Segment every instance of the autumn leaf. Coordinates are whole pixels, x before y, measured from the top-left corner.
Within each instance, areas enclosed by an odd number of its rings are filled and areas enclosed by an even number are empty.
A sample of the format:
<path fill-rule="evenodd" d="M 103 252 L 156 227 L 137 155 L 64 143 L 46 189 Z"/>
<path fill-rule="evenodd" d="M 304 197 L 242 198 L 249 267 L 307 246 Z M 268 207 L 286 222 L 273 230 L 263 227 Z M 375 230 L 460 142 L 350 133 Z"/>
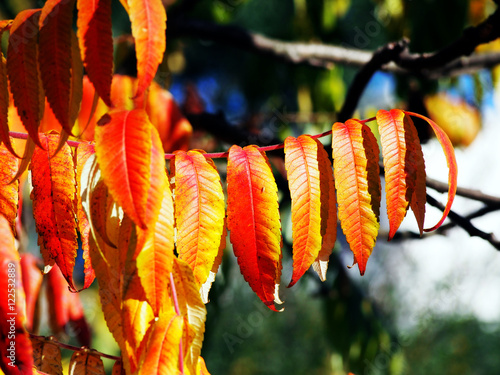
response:
<path fill-rule="evenodd" d="M 0 318 L 3 322 L 0 326 L 0 369 L 9 374 L 25 374 L 29 372 L 33 364 L 31 344 L 27 333 L 23 327 L 26 321 L 25 312 L 25 298 L 22 283 L 22 278 L 19 255 L 15 246 L 15 241 L 8 220 L 2 215 L 0 215 Z"/>
<path fill-rule="evenodd" d="M 169 275 L 172 269 L 172 264 L 174 256 L 174 211 L 172 195 L 166 174 L 163 149 L 157 130 L 150 126 L 152 144 L 151 153 L 151 185 L 148 193 L 147 210 L 149 229 L 144 231 L 137 228 L 138 246 L 141 247 L 134 252 L 140 251 L 137 256 L 133 255 L 133 261 L 136 257 L 138 273 L 148 301 L 151 306 L 156 317 L 160 315 L 163 310 L 170 307 L 168 299 L 168 278 L 164 275 Z"/>
<path fill-rule="evenodd" d="M 17 215 L 19 196 L 19 180 L 15 178 L 17 174 L 19 165 L 19 160 L 7 149 L 7 143 L 3 143 L 0 148 L 0 214 L 3 214 L 10 224 L 13 233 L 16 233 L 15 227 L 15 223 Z"/>
<path fill-rule="evenodd" d="M 11 27 L 7 53 L 7 71 L 14 102 L 20 117 L 28 133 L 38 146 L 42 148 L 38 134 L 38 130 L 43 113 L 44 101 L 44 95 L 38 68 L 38 40 L 39 28 L 38 26 L 41 10 L 37 9 L 21 11 L 16 17 Z"/>
<path fill-rule="evenodd" d="M 57 119 L 65 131 L 69 134 L 71 134 L 73 124 L 70 124 L 69 112 L 70 113 L 71 82 L 73 59 L 71 44 L 72 40 L 72 18 L 75 0 L 48 0 L 44 5 L 42 9 L 39 21 L 39 67 L 45 93 L 48 101 Z"/>
<path fill-rule="evenodd" d="M 61 351 L 59 347 L 54 343 L 47 339 L 41 338 L 32 338 L 31 340 L 33 347 L 33 353 L 34 365 L 38 371 L 42 371 L 44 373 L 56 375 L 62 375 L 63 373 L 61 359 Z"/>
<path fill-rule="evenodd" d="M 248 146 L 244 148 L 234 145 L 229 150 L 227 173 L 228 193 L 228 228 L 230 232 L 230 239 L 243 276 L 260 299 L 271 309 L 276 311 L 274 303 L 281 303 L 278 296 L 279 283 L 281 271 L 281 226 L 278 207 L 277 187 L 270 167 L 266 157 L 254 146 Z"/>
<path fill-rule="evenodd" d="M 206 159 L 199 151 L 184 152 L 179 150 L 171 163 L 175 163 L 175 203 L 175 211 L 177 234 L 177 250 L 180 258 L 188 263 L 193 271 L 196 282 L 200 287 L 207 279 L 219 250 L 224 223 L 225 211 L 224 195 L 217 170 Z"/>
<path fill-rule="evenodd" d="M 82 245 L 82 254 L 84 261 L 84 289 L 88 288 L 92 283 L 95 278 L 95 273 L 92 267 L 89 246 L 90 225 L 82 204 L 82 184 L 81 180 L 84 166 L 90 157 L 95 154 L 94 146 L 88 143 L 82 142 L 77 147 L 75 155 L 77 193 L 76 196 L 76 214 L 78 222 L 78 227 Z"/>
<path fill-rule="evenodd" d="M 104 102 L 110 107 L 112 107 L 111 94 L 111 87 L 113 68 L 113 46 L 111 16 L 111 0 L 77 0 L 78 15 L 77 22 L 77 34 L 80 45 L 80 50 L 86 71 L 89 79 Z"/>
<path fill-rule="evenodd" d="M 161 0 L 128 0 L 128 12 L 130 17 L 132 28 L 132 34 L 135 40 L 135 44 L 137 61 L 137 71 L 138 85 L 134 97 L 138 97 L 142 95 L 153 79 L 156 73 L 158 67 L 162 60 L 166 45 L 166 13 L 165 8 Z"/>
<path fill-rule="evenodd" d="M 394 109 L 390 111 L 382 110 L 377 111 L 377 122 L 381 138 L 382 149 L 385 173 L 387 209 L 390 227 L 388 240 L 391 240 L 405 217 L 416 188 L 417 176 L 419 168 L 424 168 L 424 162 L 420 144 L 416 130 L 410 118 L 404 114 L 401 110 Z M 425 181 L 418 181 L 424 184 L 425 189 Z"/>
<path fill-rule="evenodd" d="M 182 338 L 183 326 L 184 322 L 183 318 L 171 310 L 162 314 L 155 322 L 152 329 L 144 362 L 142 364 L 141 371 L 146 374 L 174 374 L 179 373 L 180 343 Z"/>
<path fill-rule="evenodd" d="M 321 249 L 316 259 L 313 263 L 313 268 L 316 272 L 322 281 L 326 281 L 326 275 L 329 259 L 335 245 L 337 233 L 337 204 L 335 192 L 335 182 L 334 182 L 332 165 L 327 153 L 320 142 L 316 140 L 318 147 L 318 164 L 320 175 L 321 205 L 321 228 L 322 242 Z"/>
<path fill-rule="evenodd" d="M 152 144 L 150 133 L 151 125 L 146 113 L 141 109 L 129 111 L 120 111 L 109 113 L 101 118 L 95 131 L 96 149 L 97 160 L 101 169 L 103 178 L 114 199 L 123 209 L 132 220 L 144 230 L 147 226 L 146 217 L 147 213 L 146 206 L 150 184 L 150 165 L 151 159 L 150 155 Z"/>
<path fill-rule="evenodd" d="M 294 285 L 310 267 L 317 257 L 321 248 L 321 199 L 320 176 L 318 164 L 318 144 L 309 136 L 303 135 L 297 138 L 289 137 L 285 138 L 285 162 L 292 203 L 291 209 L 292 213 L 293 247 L 293 274 L 289 287 Z"/>
<path fill-rule="evenodd" d="M 416 113 L 406 111 L 405 113 L 410 116 L 414 116 L 423 119 L 430 125 L 442 147 L 446 158 L 449 170 L 448 181 L 449 188 L 448 193 L 448 199 L 442 216 L 438 223 L 432 227 L 424 230 L 426 232 L 435 230 L 441 226 L 450 211 L 452 205 L 456 194 L 458 170 L 457 163 L 453 146 L 447 134 L 432 120 L 426 117 Z"/>
<path fill-rule="evenodd" d="M 206 309 L 199 292 L 199 287 L 196 282 L 192 271 L 188 264 L 181 260 L 176 258 L 174 261 L 174 265 L 172 273 L 172 279 L 175 286 L 171 286 L 172 300 L 177 301 L 177 305 L 180 314 L 186 318 L 189 324 L 194 330 L 195 334 L 189 346 L 189 351 L 186 355 L 186 365 L 194 371 L 200 354 L 205 331 Z"/>
<path fill-rule="evenodd" d="M 75 193 L 75 176 L 72 152 L 67 143 L 57 155 L 53 154 L 57 147 L 59 138 L 57 134 L 46 134 L 41 137 L 42 148 L 37 147 L 31 160 L 30 168 L 32 175 L 32 187 L 33 213 L 37 231 L 39 235 L 39 242 L 46 267 L 57 263 L 70 287 L 75 290 L 72 277 L 76 254 L 78 246 L 74 205 Z"/>
<path fill-rule="evenodd" d="M 18 156 L 17 155 L 12 146 L 9 134 L 8 115 L 9 103 L 9 99 L 8 80 L 7 71 L 6 60 L 2 51 L 0 49 L 0 143 L 4 143 L 11 154 Z M 1 40 L 3 33 L 6 29 L 10 28 L 12 21 L 0 21 L 0 40 Z"/>
<path fill-rule="evenodd" d="M 37 312 L 39 312 L 38 303 L 43 279 L 43 275 L 39 266 L 41 259 L 30 253 L 26 253 L 22 255 L 20 262 L 24 292 L 26 299 L 26 329 L 31 332 L 33 332 L 33 328 L 38 326 L 39 318 Z"/>
<path fill-rule="evenodd" d="M 91 374 L 94 375 L 105 375 L 104 365 L 100 357 L 97 353 L 92 352 L 91 350 L 86 349 L 81 351 L 75 351 L 72 356 L 69 365 L 69 375 Z"/>
<path fill-rule="evenodd" d="M 378 162 L 378 148 L 375 137 L 366 125 L 356 120 L 348 120 L 345 124 L 338 122 L 333 125 L 332 132 L 332 148 L 333 152 L 335 184 L 337 191 L 338 213 L 343 231 L 354 255 L 354 263 L 358 263 L 360 274 L 364 274 L 366 267 L 366 263 L 374 247 L 379 227 L 380 188 L 380 182 Z"/>

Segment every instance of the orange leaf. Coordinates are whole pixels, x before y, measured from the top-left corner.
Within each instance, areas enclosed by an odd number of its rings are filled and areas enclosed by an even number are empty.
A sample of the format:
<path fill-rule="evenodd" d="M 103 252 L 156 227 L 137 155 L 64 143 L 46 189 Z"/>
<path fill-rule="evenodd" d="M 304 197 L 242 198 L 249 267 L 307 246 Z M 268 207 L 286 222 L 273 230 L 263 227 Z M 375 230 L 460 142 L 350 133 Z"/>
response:
<path fill-rule="evenodd" d="M 44 102 L 44 95 L 39 74 L 38 63 L 38 37 L 39 33 L 38 24 L 41 11 L 38 9 L 21 11 L 16 17 L 11 27 L 7 55 L 7 70 L 14 102 L 20 117 L 28 133 L 38 146 L 41 147 L 38 131 L 43 112 Z"/>
<path fill-rule="evenodd" d="M 174 287 L 171 287 L 173 296 L 171 298 L 177 302 L 177 306 L 181 315 L 185 317 L 190 326 L 194 329 L 195 334 L 189 346 L 189 352 L 184 354 L 186 358 L 186 365 L 194 371 L 201 352 L 205 329 L 205 323 L 207 311 L 199 292 L 199 286 L 197 285 L 192 271 L 188 264 L 181 259 L 175 258 L 172 274 L 172 278 L 174 281 Z"/>
<path fill-rule="evenodd" d="M 40 17 L 39 22 L 40 29 L 39 34 L 39 67 L 45 93 L 48 101 L 55 116 L 63 128 L 67 133 L 71 134 L 73 124 L 70 123 L 70 100 L 72 68 L 72 50 L 71 46 L 72 36 L 72 17 L 75 0 L 48 0 L 43 7 Z"/>
<path fill-rule="evenodd" d="M 0 324 L 0 369 L 9 374 L 25 374 L 30 372 L 33 363 L 31 342 L 27 333 L 24 328 L 26 319 L 25 314 L 25 298 L 23 288 L 19 255 L 16 249 L 14 237 L 7 219 L 2 215 L 0 215 L 0 319 L 2 319 L 2 324 Z"/>
<path fill-rule="evenodd" d="M 448 200 L 445 209 L 441 218 L 437 224 L 431 228 L 425 229 L 423 230 L 427 232 L 435 230 L 441 226 L 449 213 L 456 194 L 458 169 L 453 146 L 446 133 L 432 120 L 426 117 L 416 113 L 406 111 L 406 115 L 414 116 L 423 119 L 430 125 L 442 147 L 446 158 L 449 170 L 448 183 L 449 187 L 448 194 Z"/>
<path fill-rule="evenodd" d="M 95 131 L 97 160 L 102 172 L 103 179 L 115 201 L 119 204 L 130 218 L 144 230 L 147 226 L 147 202 L 149 189 L 151 184 L 150 177 L 151 150 L 152 144 L 150 133 L 151 124 L 144 110 L 133 110 L 131 111 L 120 111 L 109 113 L 101 118 Z"/>
<path fill-rule="evenodd" d="M 142 95 L 153 79 L 156 73 L 158 67 L 162 60 L 166 45 L 166 13 L 165 8 L 161 0 L 128 0 L 129 7 L 128 12 L 130 17 L 132 28 L 132 34 L 135 40 L 135 44 L 137 60 L 137 68 L 138 86 L 134 97 L 138 97 Z"/>
<path fill-rule="evenodd" d="M 151 155 L 151 185 L 148 197 L 148 222 L 152 223 L 149 230 L 145 231 L 138 229 L 138 243 L 141 248 L 137 258 L 137 265 L 138 273 L 148 301 L 152 307 L 155 316 L 159 316 L 162 310 L 169 307 L 168 296 L 168 278 L 164 275 L 169 275 L 172 269 L 172 264 L 174 256 L 174 212 L 172 195 L 166 174 L 163 149 L 157 130 L 151 127 L 152 150 Z"/>
<path fill-rule="evenodd" d="M 19 166 L 19 161 L 6 147 L 7 143 L 0 145 L 0 214 L 3 214 L 9 222 L 13 233 L 16 233 L 15 226 L 15 222 L 18 208 L 19 192 L 19 180 L 15 179 Z"/>
<path fill-rule="evenodd" d="M 9 134 L 8 117 L 9 100 L 8 79 L 7 74 L 6 61 L 2 51 L 0 49 L 0 142 L 5 144 L 10 153 L 17 156 L 12 146 Z M 13 21 L 1 21 L 0 26 L 0 41 L 3 33 L 8 27 L 9 29 Z"/>
<path fill-rule="evenodd" d="M 184 152 L 179 150 L 171 163 L 175 163 L 175 186 L 175 212 L 177 232 L 177 249 L 180 258 L 188 263 L 193 271 L 198 286 L 202 285 L 207 279 L 211 270 L 218 252 L 224 225 L 225 209 L 224 196 L 218 172 L 199 151 Z"/>
<path fill-rule="evenodd" d="M 172 310 L 161 315 L 153 325 L 149 343 L 145 359 L 141 367 L 141 372 L 147 374 L 175 374 L 179 373 L 180 344 L 182 339 L 184 321 L 182 317 L 177 315 Z"/>
<path fill-rule="evenodd" d="M 292 214 L 293 246 L 293 272 L 292 279 L 288 287 L 293 286 L 310 267 L 317 257 L 321 248 L 322 239 L 321 234 L 321 200 L 320 177 L 318 162 L 318 144 L 309 136 L 303 135 L 297 138 L 289 137 L 285 139 L 285 164 L 292 202 L 291 208 Z"/>
<path fill-rule="evenodd" d="M 76 213 L 78 221 L 78 227 L 82 244 L 83 257 L 84 261 L 84 272 L 85 276 L 83 289 L 89 288 L 95 278 L 95 273 L 92 267 L 89 250 L 89 245 L 90 225 L 82 205 L 82 185 L 81 181 L 83 168 L 88 159 L 95 153 L 94 146 L 90 144 L 82 142 L 78 146 L 76 150 L 76 181 L 77 185 L 76 204 Z M 88 188 L 86 185 L 84 188 Z"/>
<path fill-rule="evenodd" d="M 255 146 L 248 146 L 243 149 L 234 144 L 229 151 L 227 172 L 228 194 L 228 227 L 233 248 L 239 264 L 242 275 L 262 301 L 271 309 L 276 311 L 274 303 L 281 303 L 278 296 L 279 281 L 281 272 L 281 226 L 278 207 L 277 186 L 266 156 L 259 151 Z"/>
<path fill-rule="evenodd" d="M 385 172 L 387 210 L 390 226 L 388 240 L 391 240 L 405 217 L 416 188 L 417 175 L 419 168 L 424 168 L 422 151 L 416 130 L 410 118 L 405 115 L 403 111 L 396 109 L 390 111 L 380 110 L 377 113 L 377 121 L 381 138 L 382 149 Z"/>
<path fill-rule="evenodd" d="M 337 233 L 337 203 L 335 193 L 335 182 L 334 182 L 332 165 L 326 151 L 320 142 L 316 140 L 318 147 L 318 164 L 320 175 L 321 203 L 321 226 L 322 244 L 321 249 L 316 259 L 313 263 L 313 268 L 317 273 L 321 280 L 325 282 L 329 258 L 335 245 Z"/>
<path fill-rule="evenodd" d="M 77 24 L 78 29 L 77 33 L 80 44 L 80 50 L 86 71 L 89 79 L 104 102 L 110 107 L 112 107 L 111 96 L 111 87 L 113 68 L 113 47 L 111 17 L 111 0 L 77 0 L 78 15 Z"/>
<path fill-rule="evenodd" d="M 350 247 L 354 254 L 354 263 L 358 263 L 360 274 L 364 274 L 367 261 L 374 247 L 379 227 L 380 187 L 380 182 L 378 160 L 378 147 L 374 135 L 366 125 L 356 120 L 348 120 L 345 124 L 338 122 L 333 125 L 332 132 L 332 144 L 334 164 L 335 186 L 336 184 L 339 215 L 342 228 Z"/>
<path fill-rule="evenodd" d="M 58 135 L 50 134 L 41 136 L 41 143 L 45 149 L 36 148 L 31 161 L 30 167 L 32 175 L 32 188 L 33 212 L 37 231 L 39 235 L 39 242 L 46 266 L 52 266 L 55 261 L 61 270 L 70 287 L 75 290 L 72 277 L 76 254 L 78 248 L 74 205 L 75 193 L 75 176 L 73 158 L 70 148 L 66 143 L 58 154 L 53 155 L 58 143 Z"/>
<path fill-rule="evenodd" d="M 75 351 L 72 356 L 70 361 L 69 368 L 69 375 L 89 374 L 96 375 L 105 375 L 104 365 L 99 355 L 90 351 L 87 349 L 80 351 Z"/>
<path fill-rule="evenodd" d="M 30 338 L 33 346 L 33 354 L 34 362 L 33 364 L 39 372 L 36 372 L 36 374 L 41 374 L 62 375 L 63 373 L 61 359 L 61 351 L 58 345 L 54 343 L 48 339 L 40 338 Z"/>

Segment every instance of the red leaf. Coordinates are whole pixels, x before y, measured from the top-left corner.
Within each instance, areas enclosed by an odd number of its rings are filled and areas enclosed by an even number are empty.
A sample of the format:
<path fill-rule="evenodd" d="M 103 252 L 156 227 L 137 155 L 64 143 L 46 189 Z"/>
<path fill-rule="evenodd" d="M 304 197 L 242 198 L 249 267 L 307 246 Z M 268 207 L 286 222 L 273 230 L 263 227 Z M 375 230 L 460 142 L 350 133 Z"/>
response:
<path fill-rule="evenodd" d="M 40 28 L 39 37 L 39 61 L 40 73 L 47 99 L 55 116 L 62 127 L 69 134 L 71 134 L 73 124 L 70 121 L 70 114 L 71 82 L 73 59 L 71 46 L 72 38 L 72 17 L 75 0 L 48 0 L 42 9 L 39 21 Z"/>
<path fill-rule="evenodd" d="M 77 186 L 76 213 L 78 221 L 78 227 L 82 244 L 83 257 L 84 261 L 84 272 L 85 276 L 83 289 L 89 288 L 95 278 L 95 273 L 92 267 L 89 250 L 89 243 L 90 227 L 89 222 L 82 205 L 82 185 L 81 181 L 83 168 L 88 159 L 95 153 L 94 146 L 90 144 L 82 142 L 78 146 L 76 150 L 76 180 Z M 86 185 L 85 188 L 89 188 Z"/>
<path fill-rule="evenodd" d="M 36 9 L 22 11 L 17 15 L 11 28 L 10 33 L 7 56 L 7 70 L 14 102 L 20 117 L 28 133 L 38 146 L 41 147 L 38 131 L 43 112 L 44 102 L 44 95 L 39 74 L 38 63 L 38 37 L 39 31 L 38 24 L 41 11 Z"/>
<path fill-rule="evenodd" d="M 36 322 L 40 319 L 35 314 L 37 307 L 40 291 L 43 279 L 43 275 L 39 266 L 41 260 L 29 252 L 22 255 L 20 264 L 22 272 L 23 285 L 26 298 L 26 319 L 27 317 L 26 327 L 28 331 L 33 331 L 33 328 L 37 326 Z"/>
<path fill-rule="evenodd" d="M 72 152 L 66 143 L 58 154 L 53 155 L 59 140 L 58 135 L 50 134 L 41 136 L 42 145 L 46 149 L 36 148 L 31 161 L 30 167 L 32 175 L 32 188 L 33 212 L 37 231 L 39 235 L 39 243 L 46 266 L 52 266 L 55 261 L 60 268 L 70 287 L 75 290 L 72 277 L 77 247 L 76 218 L 74 206 L 75 192 L 75 176 Z"/>
<path fill-rule="evenodd" d="M 30 373 L 33 364 L 31 344 L 28 335 L 24 328 L 25 318 L 25 301 L 19 255 L 15 247 L 15 241 L 8 222 L 1 214 L 0 217 L 0 318 L 2 323 L 0 325 L 0 369 L 9 374 L 23 374 Z"/>
<path fill-rule="evenodd" d="M 259 151 L 255 146 L 248 146 L 244 148 L 234 145 L 229 150 L 227 173 L 228 193 L 228 226 L 231 242 L 240 267 L 241 273 L 254 291 L 269 308 L 276 311 L 274 303 L 281 303 L 278 296 L 278 290 L 281 271 L 281 228 L 278 205 L 277 186 L 266 156 Z"/>
<path fill-rule="evenodd" d="M 80 44 L 80 50 L 86 71 L 89 78 L 99 95 L 109 108 L 113 106 L 110 98 L 113 67 L 113 47 L 111 17 L 111 0 L 77 0 L 78 15 L 77 24 L 78 29 L 77 33 Z"/>
<path fill-rule="evenodd" d="M 5 144 L 10 153 L 17 156 L 12 146 L 9 134 L 8 118 L 9 98 L 8 82 L 6 62 L 5 58 L 0 48 L 0 142 Z M 3 32 L 11 26 L 12 21 L 0 21 L 0 40 L 1 40 Z"/>
<path fill-rule="evenodd" d="M 151 151 L 152 144 L 150 132 L 151 125 L 146 113 L 142 110 L 133 110 L 131 111 L 120 111 L 109 113 L 101 118 L 95 131 L 97 160 L 101 169 L 103 179 L 115 201 L 119 204 L 130 218 L 143 229 L 147 229 L 147 202 L 150 185 Z"/>
<path fill-rule="evenodd" d="M 128 11 L 132 26 L 132 34 L 135 40 L 136 53 L 137 59 L 137 70 L 138 86 L 134 97 L 138 97 L 142 95 L 153 79 L 156 73 L 158 67 L 162 60 L 166 45 L 166 13 L 165 8 L 161 0 L 128 0 L 129 7 Z"/>
<path fill-rule="evenodd" d="M 453 203 L 457 188 L 457 181 L 458 169 L 453 146 L 446 133 L 432 120 L 426 117 L 416 113 L 406 111 L 406 115 L 414 116 L 423 119 L 430 125 L 442 147 L 446 158 L 449 170 L 448 183 L 449 187 L 448 194 L 448 198 L 446 206 L 442 216 L 438 223 L 431 228 L 425 229 L 423 230 L 427 232 L 435 230 L 441 226 L 450 211 L 452 203 Z"/>
<path fill-rule="evenodd" d="M 334 172 L 340 222 L 348 243 L 354 254 L 355 261 L 358 265 L 362 276 L 365 271 L 367 261 L 374 247 L 379 227 L 380 188 L 380 182 L 378 160 L 378 148 L 376 140 L 369 127 L 356 120 L 348 120 L 345 124 L 338 122 L 333 125 L 332 134 L 332 145 L 334 164 Z"/>

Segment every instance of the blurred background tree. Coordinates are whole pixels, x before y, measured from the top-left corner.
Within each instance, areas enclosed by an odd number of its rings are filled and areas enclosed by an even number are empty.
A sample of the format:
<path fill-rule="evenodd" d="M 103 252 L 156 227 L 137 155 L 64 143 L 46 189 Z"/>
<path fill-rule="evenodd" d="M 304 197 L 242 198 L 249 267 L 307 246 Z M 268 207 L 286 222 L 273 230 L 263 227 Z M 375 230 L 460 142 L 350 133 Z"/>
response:
<path fill-rule="evenodd" d="M 403 39 L 398 48 L 413 54 L 438 52 L 460 38 L 465 29 L 484 23 L 488 16 L 498 11 L 494 0 L 164 0 L 168 15 L 167 52 L 155 80 L 171 92 L 195 130 L 189 147 L 212 151 L 225 150 L 232 144 L 277 144 L 289 135 L 314 134 L 329 130 L 333 122 L 351 117 L 368 118 L 381 108 L 403 108 L 433 117 L 448 133 L 458 150 L 461 186 L 491 191 L 500 179 L 493 140 L 499 135 L 498 116 L 499 40 L 477 47 L 478 64 L 457 61 L 423 69 L 399 65 L 397 56 L 375 66 L 374 71 L 366 74 L 365 87 L 361 76 L 376 49 Z M 381 234 L 364 278 L 346 267 L 353 259 L 340 229 L 325 284 L 310 272 L 293 288 L 281 291 L 287 307 L 281 315 L 268 311 L 243 281 L 229 245 L 210 296 L 203 355 L 212 374 L 368 374 L 495 374 L 500 370 L 500 345 L 499 258 L 494 241 L 475 240 L 452 222 L 427 240 L 415 239 L 416 224 L 410 219 L 392 245 L 386 242 L 387 221 L 383 216 Z M 118 0 L 113 0 L 116 73 L 134 75 L 136 64 L 128 19 Z M 284 242 L 284 284 L 291 275 L 291 234 L 290 205 L 281 152 L 270 153 L 279 188 Z M 480 216 L 481 233 L 498 232 L 498 215 L 488 214 L 500 208 L 500 199 L 490 196 L 491 200 L 459 201 L 454 207 L 467 220 Z M 88 319 L 94 327 L 94 347 L 105 352 L 111 351 L 93 289 L 82 293 Z M 445 182 L 442 160 L 433 161 L 437 147 L 422 124 L 418 131 L 423 142 L 429 175 Z M 22 9 L 42 7 L 44 0 L 6 0 L 0 3 L 0 19 L 12 18 Z M 297 45 L 339 46 L 336 58 L 323 58 L 305 53 Z M 477 178 L 486 173 L 489 178 Z"/>

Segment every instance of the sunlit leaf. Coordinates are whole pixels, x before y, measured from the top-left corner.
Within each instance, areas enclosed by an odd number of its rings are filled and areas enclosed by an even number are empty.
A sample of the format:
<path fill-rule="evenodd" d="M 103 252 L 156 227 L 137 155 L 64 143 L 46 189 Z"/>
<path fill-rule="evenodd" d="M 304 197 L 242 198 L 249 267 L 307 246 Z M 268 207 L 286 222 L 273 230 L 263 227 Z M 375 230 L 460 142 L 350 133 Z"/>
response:
<path fill-rule="evenodd" d="M 161 63 L 166 46 L 166 13 L 165 8 L 161 0 L 128 0 L 129 7 L 128 12 L 130 17 L 132 28 L 132 34 L 135 40 L 135 44 L 137 61 L 137 68 L 138 86 L 134 97 L 138 97 L 142 95 L 153 79 L 160 63 Z"/>
<path fill-rule="evenodd" d="M 0 142 L 5 144 L 11 154 L 16 155 L 11 142 L 9 135 L 8 115 L 9 101 L 8 78 L 7 73 L 6 60 L 2 51 L 0 49 Z M 10 28 L 12 21 L 7 21 L 5 20 L 0 22 L 0 41 L 3 33 L 7 28 Z"/>
<path fill-rule="evenodd" d="M 70 134 L 72 130 L 72 124 L 70 124 L 70 102 L 71 94 L 72 58 L 73 58 L 71 45 L 72 37 L 72 18 L 75 0 L 48 0 L 43 6 L 39 21 L 39 67 L 45 93 L 48 101 L 57 119 L 65 131 Z"/>
<path fill-rule="evenodd" d="M 315 140 L 308 136 L 304 135 L 297 138 L 289 137 L 285 139 L 285 163 L 292 202 L 291 210 L 292 214 L 293 246 L 293 274 L 289 287 L 294 285 L 310 267 L 317 257 L 321 248 L 322 239 L 321 234 L 321 199 L 320 176 L 318 164 L 318 145 Z"/>
<path fill-rule="evenodd" d="M 39 320 L 39 316 L 36 316 L 37 308 L 43 277 L 40 267 L 41 259 L 30 253 L 26 253 L 21 256 L 20 264 L 22 273 L 23 288 L 26 298 L 26 329 L 31 332 L 33 332 L 33 328 L 36 327 Z"/>
<path fill-rule="evenodd" d="M 333 125 L 332 132 L 332 145 L 334 164 L 334 172 L 340 223 L 347 240 L 354 255 L 354 263 L 358 263 L 361 276 L 365 271 L 367 261 L 374 247 L 379 227 L 380 188 L 380 182 L 378 160 L 378 148 L 375 137 L 367 126 L 356 120 L 348 120 L 345 124 L 338 122 Z"/>
<path fill-rule="evenodd" d="M 280 303 L 277 293 L 281 272 L 281 227 L 278 207 L 277 186 L 266 157 L 254 145 L 243 148 L 235 145 L 230 148 L 228 159 L 227 175 L 228 191 L 228 228 L 230 232 L 230 239 L 243 276 L 257 295 L 270 309 L 275 310 L 274 302 Z"/>
<path fill-rule="evenodd" d="M 19 180 L 14 178 L 17 174 L 19 165 L 19 161 L 7 148 L 5 143 L 0 146 L 0 214 L 3 214 L 10 224 L 13 233 L 16 233 L 15 224 L 18 209 L 19 191 Z"/>
<path fill-rule="evenodd" d="M 450 210 L 456 194 L 458 169 L 454 149 L 449 138 L 446 134 L 435 122 L 428 118 L 419 114 L 411 112 L 404 112 L 408 115 L 417 117 L 423 119 L 430 125 L 442 147 L 446 158 L 449 170 L 448 181 L 449 188 L 448 193 L 448 199 L 442 216 L 438 223 L 431 228 L 425 229 L 423 230 L 427 232 L 432 231 L 440 227 L 446 218 Z"/>
<path fill-rule="evenodd" d="M 40 140 L 44 149 L 37 147 L 31 160 L 30 168 L 32 175 L 32 189 L 33 212 L 42 252 L 46 265 L 50 267 L 55 260 L 71 288 L 75 289 L 72 278 L 77 248 L 76 217 L 74 206 L 76 186 L 73 158 L 70 147 L 66 144 L 59 153 L 53 156 L 58 144 L 58 135 L 54 134 L 42 135 Z"/>
<path fill-rule="evenodd" d="M 96 150 L 97 160 L 101 169 L 103 178 L 114 199 L 134 222 L 145 230 L 147 226 L 146 220 L 148 192 L 151 184 L 150 177 L 151 148 L 150 123 L 146 113 L 142 110 L 133 110 L 131 111 L 120 111 L 109 113 L 99 120 L 99 126 L 95 129 Z"/>
<path fill-rule="evenodd" d="M 184 152 L 179 150 L 175 157 L 175 210 L 177 234 L 177 249 L 180 258 L 187 262 L 193 270 L 196 281 L 200 287 L 207 279 L 219 250 L 224 225 L 225 209 L 224 196 L 218 172 L 206 159 L 200 152 L 194 151 Z"/>
<path fill-rule="evenodd" d="M 110 94 L 113 69 L 113 47 L 111 17 L 111 0 L 77 0 L 78 15 L 77 22 L 78 29 L 77 34 L 80 45 L 80 50 L 86 71 L 89 78 L 99 95 L 106 104 L 111 107 L 112 105 Z"/>
<path fill-rule="evenodd" d="M 59 375 L 63 374 L 61 359 L 61 351 L 59 347 L 54 343 L 49 340 L 40 338 L 32 338 L 31 340 L 33 348 L 33 355 L 34 365 L 38 371 L 41 371 L 48 374 Z"/>
<path fill-rule="evenodd" d="M 16 17 L 11 27 L 7 55 L 7 71 L 14 102 L 22 122 L 28 133 L 38 146 L 41 147 L 38 132 L 39 127 L 42 116 L 44 104 L 44 95 L 38 67 L 38 35 L 39 33 L 38 24 L 41 11 L 36 9 L 31 9 L 20 12 Z"/>

